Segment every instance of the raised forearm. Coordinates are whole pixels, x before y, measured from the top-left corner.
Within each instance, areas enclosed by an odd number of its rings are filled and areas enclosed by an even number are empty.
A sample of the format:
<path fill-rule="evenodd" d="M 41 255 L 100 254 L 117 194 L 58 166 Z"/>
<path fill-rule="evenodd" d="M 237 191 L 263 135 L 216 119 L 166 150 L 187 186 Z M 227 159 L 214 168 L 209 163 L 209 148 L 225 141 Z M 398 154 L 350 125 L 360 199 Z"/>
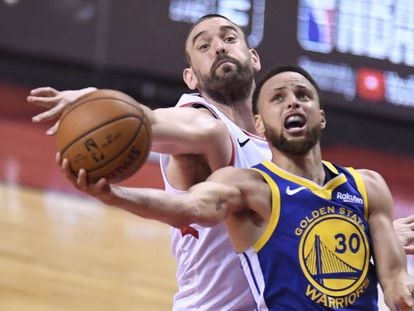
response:
<path fill-rule="evenodd" d="M 394 232 L 392 225 L 388 219 L 380 214 L 372 217 L 370 222 L 371 232 L 373 237 L 374 251 L 376 260 L 377 272 L 379 280 L 383 288 L 392 287 L 393 283 L 395 277 L 402 272 L 405 273 L 406 269 L 406 257 L 400 244 Z"/>
<path fill-rule="evenodd" d="M 367 198 L 369 203 L 369 214 L 368 219 L 374 251 L 375 257 L 377 275 L 384 292 L 384 298 L 386 303 L 391 310 L 409 310 L 414 304 L 414 300 L 412 294 L 414 287 L 412 278 L 407 274 L 406 263 L 406 258 L 400 242 L 399 242 L 392 224 L 393 214 L 393 203 L 392 196 L 388 187 L 382 176 L 375 172 L 367 170 L 359 170 L 363 178 L 367 191 Z"/>

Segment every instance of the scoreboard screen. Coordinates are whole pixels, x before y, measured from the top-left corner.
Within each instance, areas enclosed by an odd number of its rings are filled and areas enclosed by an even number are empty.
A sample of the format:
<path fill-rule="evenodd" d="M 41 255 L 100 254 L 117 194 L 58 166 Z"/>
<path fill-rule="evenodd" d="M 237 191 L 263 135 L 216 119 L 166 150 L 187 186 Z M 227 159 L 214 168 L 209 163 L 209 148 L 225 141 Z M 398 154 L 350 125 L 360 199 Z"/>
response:
<path fill-rule="evenodd" d="M 326 0 L 322 1 L 300 0 L 296 12 L 296 36 L 300 52 L 297 59 L 297 63 L 310 71 L 326 94 L 326 98 L 333 102 L 341 102 L 345 105 L 365 106 L 374 111 L 385 107 L 408 108 L 407 111 L 398 110 L 401 114 L 413 113 L 414 102 L 414 1 L 396 0 L 387 0 L 383 1 L 373 0 L 360 1 L 354 0 Z"/>
<path fill-rule="evenodd" d="M 266 68 L 275 64 L 292 63 L 300 65 L 310 72 L 320 86 L 324 102 L 329 105 L 374 115 L 379 114 L 396 119 L 414 121 L 414 1 L 398 0 L 299 0 L 295 1 L 267 1 L 264 32 L 264 39 L 258 47 L 261 56 Z"/>
<path fill-rule="evenodd" d="M 414 1 L 400 0 L 292 0 L 286 1 L 254 0 L 168 0 L 156 10 L 153 5 L 144 4 L 139 0 L 135 11 L 130 9 L 129 24 L 125 24 L 125 10 L 116 7 L 111 25 L 124 25 L 124 27 L 113 27 L 112 37 L 125 39 L 122 44 L 109 44 L 108 65 L 146 71 L 174 79 L 181 79 L 181 71 L 186 65 L 183 50 L 183 44 L 189 28 L 192 23 L 205 14 L 214 13 L 225 15 L 244 29 L 250 46 L 256 48 L 261 56 L 263 68 L 259 78 L 272 66 L 284 64 L 298 64 L 310 72 L 321 87 L 324 102 L 341 108 L 376 114 L 380 113 L 392 118 L 414 120 Z M 134 18 L 134 14 L 147 17 Z M 133 33 L 126 28 L 134 28 Z"/>

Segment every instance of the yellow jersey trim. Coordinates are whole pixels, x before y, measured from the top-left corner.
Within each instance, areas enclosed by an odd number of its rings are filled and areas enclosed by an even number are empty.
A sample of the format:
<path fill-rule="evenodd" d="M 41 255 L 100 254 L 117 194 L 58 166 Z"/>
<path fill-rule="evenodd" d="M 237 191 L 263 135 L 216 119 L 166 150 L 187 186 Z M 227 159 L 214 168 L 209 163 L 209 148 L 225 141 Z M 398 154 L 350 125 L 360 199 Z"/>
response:
<path fill-rule="evenodd" d="M 324 160 L 322 161 L 325 166 L 332 172 L 336 175 L 340 174 L 339 173 L 339 172 L 336 168 L 331 162 L 325 161 Z"/>
<path fill-rule="evenodd" d="M 353 177 L 357 186 L 358 191 L 359 191 L 362 196 L 364 203 L 364 216 L 367 220 L 368 218 L 368 210 L 369 212 L 368 204 L 368 200 L 366 188 L 361 175 L 358 171 L 351 167 L 347 167 L 347 169 L 349 172 Z"/>
<path fill-rule="evenodd" d="M 332 191 L 339 186 L 347 181 L 345 174 L 337 174 L 339 173 L 336 169 L 331 163 L 325 161 L 322 163 L 326 164 L 329 163 L 328 169 L 329 169 L 338 175 L 332 179 L 327 183 L 323 186 L 318 185 L 312 181 L 292 174 L 280 168 L 272 162 L 268 161 L 264 161 L 263 164 L 266 167 L 271 171 L 287 180 L 294 182 L 307 188 L 313 192 L 316 195 L 325 199 L 332 200 Z"/>
<path fill-rule="evenodd" d="M 270 219 L 263 234 L 259 238 L 253 245 L 253 249 L 257 252 L 261 250 L 268 241 L 275 230 L 279 221 L 280 215 L 280 194 L 278 186 L 275 182 L 267 173 L 255 168 L 252 169 L 261 174 L 271 188 L 271 192 L 272 196 L 271 198 L 272 202 Z"/>

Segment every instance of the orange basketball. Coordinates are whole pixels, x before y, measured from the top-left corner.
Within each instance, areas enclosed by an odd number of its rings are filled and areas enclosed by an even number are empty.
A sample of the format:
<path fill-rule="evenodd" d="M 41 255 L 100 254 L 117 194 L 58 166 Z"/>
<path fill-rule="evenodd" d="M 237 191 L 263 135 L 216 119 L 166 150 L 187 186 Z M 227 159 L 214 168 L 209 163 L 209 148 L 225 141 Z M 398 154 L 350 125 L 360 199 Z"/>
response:
<path fill-rule="evenodd" d="M 151 147 L 151 127 L 148 119 L 140 105 L 131 97 L 121 92 L 113 90 L 98 90 L 81 97 L 63 112 L 56 135 L 58 149 L 61 153 L 61 157 L 69 160 L 71 170 L 76 175 L 81 167 L 87 171 L 88 181 L 95 182 L 103 177 L 112 182 L 119 182 L 133 175 L 145 162 L 148 157 Z"/>

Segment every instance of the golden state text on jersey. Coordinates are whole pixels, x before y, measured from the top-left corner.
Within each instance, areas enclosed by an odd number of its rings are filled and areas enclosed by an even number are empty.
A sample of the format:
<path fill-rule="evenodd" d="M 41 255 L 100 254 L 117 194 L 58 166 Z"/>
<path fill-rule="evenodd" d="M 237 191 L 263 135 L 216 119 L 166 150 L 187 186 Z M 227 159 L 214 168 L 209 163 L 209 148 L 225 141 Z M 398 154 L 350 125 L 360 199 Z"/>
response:
<path fill-rule="evenodd" d="M 371 256 L 372 245 L 367 220 L 368 209 L 366 191 L 361 177 L 355 169 L 337 166 L 329 162 L 324 162 L 325 170 L 329 170 L 332 177 L 323 187 L 308 180 L 291 174 L 279 168 L 271 162 L 266 161 L 253 168 L 260 172 L 272 190 L 272 211 L 270 220 L 265 232 L 252 248 L 239 255 L 244 271 L 253 290 L 259 310 L 377 310 L 377 280 Z"/>

